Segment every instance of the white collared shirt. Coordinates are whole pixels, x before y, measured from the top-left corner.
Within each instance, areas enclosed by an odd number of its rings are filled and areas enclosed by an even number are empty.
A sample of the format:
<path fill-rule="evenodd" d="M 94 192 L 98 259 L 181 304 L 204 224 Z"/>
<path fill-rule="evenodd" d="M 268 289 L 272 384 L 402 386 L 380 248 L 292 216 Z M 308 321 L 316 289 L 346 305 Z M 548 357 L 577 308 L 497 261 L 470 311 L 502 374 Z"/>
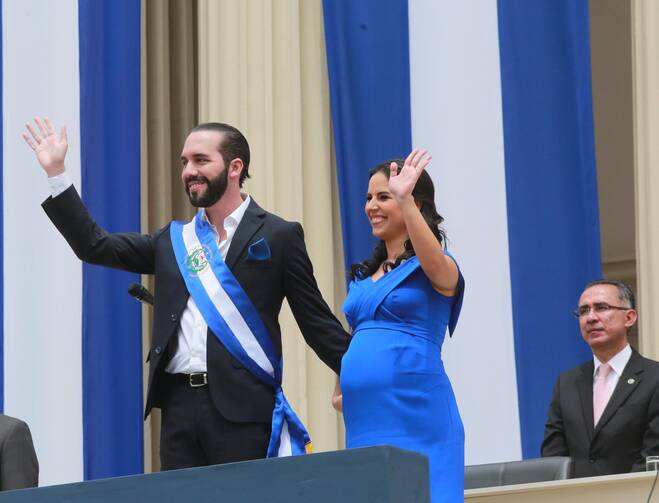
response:
<path fill-rule="evenodd" d="M 623 349 L 608 361 L 609 365 L 613 368 L 607 377 L 607 385 L 610 391 L 614 390 L 632 354 L 631 346 L 628 343 Z M 602 364 L 597 357 L 593 355 L 594 365 L 593 382 Z"/>
<path fill-rule="evenodd" d="M 177 334 L 178 340 L 177 350 L 168 363 L 165 369 L 167 373 L 182 373 L 207 372 L 206 352 L 208 327 L 191 295 L 183 312 Z M 220 237 L 215 226 L 210 225 L 215 235 L 222 258 L 226 258 L 232 239 L 238 227 L 251 200 L 250 195 L 244 195 L 244 200 L 230 215 L 226 217 L 223 224 L 226 235 L 224 241 L 219 241 Z M 70 178 L 66 172 L 56 176 L 48 178 L 52 197 L 56 197 L 72 185 Z M 202 209 L 204 221 L 208 221 L 205 211 Z"/>

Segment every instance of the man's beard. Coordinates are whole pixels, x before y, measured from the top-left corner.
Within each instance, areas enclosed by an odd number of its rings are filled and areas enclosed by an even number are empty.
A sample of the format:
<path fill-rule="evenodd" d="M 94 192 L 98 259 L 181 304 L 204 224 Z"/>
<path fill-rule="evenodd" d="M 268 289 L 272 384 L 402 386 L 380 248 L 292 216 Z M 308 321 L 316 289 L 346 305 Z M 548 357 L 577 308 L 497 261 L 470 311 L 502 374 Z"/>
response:
<path fill-rule="evenodd" d="M 224 169 L 222 173 L 210 180 L 205 177 L 200 175 L 195 177 L 191 177 L 186 180 L 185 189 L 192 205 L 199 208 L 206 208 L 215 204 L 224 194 L 227 188 L 228 182 L 228 170 Z M 197 181 L 207 184 L 205 191 L 191 193 L 188 187 L 190 182 Z"/>

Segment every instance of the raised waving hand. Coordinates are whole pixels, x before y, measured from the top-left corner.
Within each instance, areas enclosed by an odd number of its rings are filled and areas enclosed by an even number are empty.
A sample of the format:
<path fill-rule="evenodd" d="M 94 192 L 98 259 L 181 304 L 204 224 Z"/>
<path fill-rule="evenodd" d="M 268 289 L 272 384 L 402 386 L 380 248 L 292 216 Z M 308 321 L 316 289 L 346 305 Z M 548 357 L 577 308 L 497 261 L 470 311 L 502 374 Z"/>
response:
<path fill-rule="evenodd" d="M 65 125 L 62 127 L 58 135 L 53 125 L 47 117 L 43 119 L 36 116 L 34 122 L 36 127 L 29 123 L 26 123 L 27 132 L 23 132 L 22 136 L 26 142 L 34 151 L 40 164 L 49 177 L 59 175 L 65 171 L 64 162 L 68 146 L 68 139 Z"/>
<path fill-rule="evenodd" d="M 437 291 L 445 295 L 454 295 L 458 281 L 458 270 L 454 261 L 444 253 L 442 246 L 433 233 L 421 212 L 420 204 L 415 201 L 412 195 L 413 190 L 419 178 L 432 159 L 427 150 L 414 149 L 405 160 L 400 172 L 396 163 L 392 162 L 390 166 L 389 190 L 399 203 L 408 235 L 423 270 L 433 286 Z"/>
<path fill-rule="evenodd" d="M 420 150 L 414 149 L 405 160 L 403 167 L 399 173 L 397 163 L 392 162 L 390 166 L 389 189 L 393 196 L 400 201 L 410 197 L 418 179 L 421 174 L 432 159 L 427 150 Z"/>

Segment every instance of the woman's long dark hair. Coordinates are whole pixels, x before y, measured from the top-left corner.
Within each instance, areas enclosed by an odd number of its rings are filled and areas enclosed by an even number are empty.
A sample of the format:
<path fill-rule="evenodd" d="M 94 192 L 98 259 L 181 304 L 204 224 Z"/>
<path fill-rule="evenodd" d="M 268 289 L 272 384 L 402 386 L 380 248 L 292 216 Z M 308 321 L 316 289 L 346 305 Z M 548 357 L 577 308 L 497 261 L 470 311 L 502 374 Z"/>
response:
<path fill-rule="evenodd" d="M 445 247 L 446 236 L 444 231 L 439 227 L 444 219 L 436 210 L 434 199 L 434 186 L 431 178 L 428 173 L 424 170 L 418 180 L 412 192 L 415 202 L 420 203 L 420 211 L 429 227 L 441 245 Z M 379 241 L 370 257 L 363 261 L 352 265 L 349 274 L 351 280 L 364 278 L 372 276 L 382 264 L 385 273 L 397 267 L 401 262 L 415 256 L 415 251 L 409 238 L 404 244 L 404 253 L 397 257 L 394 263 L 387 260 L 387 251 L 384 241 Z M 389 180 L 391 162 L 396 162 L 400 173 L 404 164 L 404 160 L 398 160 L 385 161 L 369 171 L 369 179 L 377 173 L 383 173 Z"/>

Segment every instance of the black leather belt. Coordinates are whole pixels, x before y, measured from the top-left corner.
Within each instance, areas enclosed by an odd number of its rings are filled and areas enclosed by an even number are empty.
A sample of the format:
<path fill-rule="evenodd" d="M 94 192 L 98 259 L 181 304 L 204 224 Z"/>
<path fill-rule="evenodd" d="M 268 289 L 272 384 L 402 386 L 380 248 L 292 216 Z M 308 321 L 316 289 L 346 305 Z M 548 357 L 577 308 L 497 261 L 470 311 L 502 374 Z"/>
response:
<path fill-rule="evenodd" d="M 170 377 L 174 379 L 177 383 L 190 385 L 188 386 L 192 387 L 201 387 L 208 384 L 207 372 L 199 372 L 201 373 L 183 374 L 170 374 Z"/>

